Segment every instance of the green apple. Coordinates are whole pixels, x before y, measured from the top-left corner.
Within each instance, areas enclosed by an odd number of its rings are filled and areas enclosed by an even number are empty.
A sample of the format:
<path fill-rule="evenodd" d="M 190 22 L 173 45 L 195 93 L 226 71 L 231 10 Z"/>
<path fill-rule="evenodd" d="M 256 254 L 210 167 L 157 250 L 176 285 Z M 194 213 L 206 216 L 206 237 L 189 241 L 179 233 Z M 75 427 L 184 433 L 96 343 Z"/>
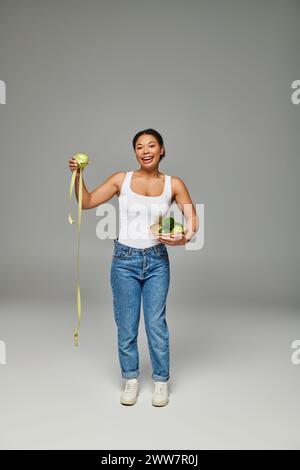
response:
<path fill-rule="evenodd" d="M 184 233 L 184 229 L 183 225 L 179 223 L 175 223 L 175 224 L 172 230 L 171 231 L 172 234 L 179 233 Z"/>
<path fill-rule="evenodd" d="M 164 233 L 170 233 L 174 226 L 175 222 L 173 217 L 165 217 L 167 218 L 162 218 L 161 226 L 163 234 Z"/>

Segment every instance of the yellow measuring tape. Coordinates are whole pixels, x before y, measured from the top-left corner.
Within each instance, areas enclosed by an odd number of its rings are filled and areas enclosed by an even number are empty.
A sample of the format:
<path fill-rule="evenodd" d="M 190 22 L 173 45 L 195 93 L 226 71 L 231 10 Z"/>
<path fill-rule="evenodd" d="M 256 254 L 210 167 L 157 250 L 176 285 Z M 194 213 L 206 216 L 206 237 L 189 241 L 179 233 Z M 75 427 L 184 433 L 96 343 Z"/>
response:
<path fill-rule="evenodd" d="M 82 173 L 84 168 L 88 165 L 89 159 L 88 155 L 81 153 L 79 153 L 74 156 L 78 164 L 79 170 L 80 168 L 79 179 L 78 206 L 78 218 L 77 222 L 78 232 L 77 255 L 77 311 L 78 323 L 74 333 L 75 347 L 79 346 L 78 345 L 78 336 L 81 317 L 81 297 L 80 293 L 79 272 L 80 267 L 79 254 L 80 232 L 81 217 L 82 205 Z M 70 208 L 71 199 L 72 193 L 76 178 L 77 169 L 73 171 L 70 184 L 69 193 L 69 209 L 68 220 L 71 225 L 77 221 L 72 218 Z"/>

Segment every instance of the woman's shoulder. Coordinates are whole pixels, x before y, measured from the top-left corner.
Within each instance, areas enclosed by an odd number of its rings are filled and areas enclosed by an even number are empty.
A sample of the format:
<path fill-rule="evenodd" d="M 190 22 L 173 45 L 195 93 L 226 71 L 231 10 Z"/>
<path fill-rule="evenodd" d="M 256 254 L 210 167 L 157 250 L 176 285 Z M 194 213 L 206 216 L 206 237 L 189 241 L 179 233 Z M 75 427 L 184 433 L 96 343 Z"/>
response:
<path fill-rule="evenodd" d="M 175 176 L 171 175 L 173 176 L 170 176 L 171 187 L 172 197 L 172 202 L 174 201 L 177 195 L 182 193 L 186 191 L 187 189 L 187 188 L 182 178 Z"/>
<path fill-rule="evenodd" d="M 172 182 L 172 187 L 177 188 L 181 188 L 185 187 L 185 183 L 184 183 L 183 179 L 177 176 L 170 176 L 171 184 Z"/>
<path fill-rule="evenodd" d="M 129 172 L 125 171 L 117 171 L 111 175 L 111 177 L 113 180 L 118 189 L 117 197 L 118 196 L 119 196 L 121 188 L 122 185 L 125 179 L 126 175 Z"/>
<path fill-rule="evenodd" d="M 177 176 L 169 175 L 170 180 L 172 187 L 172 188 L 176 188 L 180 187 L 183 183 L 184 184 L 183 180 L 179 177 Z"/>
<path fill-rule="evenodd" d="M 125 176 L 127 173 L 127 171 L 118 171 L 116 172 L 112 175 L 116 175 L 116 177 L 118 177 Z"/>
<path fill-rule="evenodd" d="M 181 183 L 183 183 L 183 181 L 180 177 L 171 175 L 170 176 L 172 180 L 173 181 L 180 184 Z"/>

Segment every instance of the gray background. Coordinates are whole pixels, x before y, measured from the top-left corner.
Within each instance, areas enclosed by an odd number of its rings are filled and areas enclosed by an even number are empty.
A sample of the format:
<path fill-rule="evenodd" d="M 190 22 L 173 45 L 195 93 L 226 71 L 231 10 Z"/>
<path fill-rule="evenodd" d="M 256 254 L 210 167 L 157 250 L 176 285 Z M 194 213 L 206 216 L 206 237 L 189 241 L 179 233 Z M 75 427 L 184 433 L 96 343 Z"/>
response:
<path fill-rule="evenodd" d="M 5 81 L 7 89 L 6 105 L 0 105 L 1 174 L 1 298 L 0 339 L 6 342 L 7 364 L 0 366 L 1 400 L 0 448 L 188 449 L 193 448 L 299 448 L 299 417 L 300 367 L 291 363 L 291 342 L 300 337 L 299 258 L 299 106 L 291 104 L 291 83 L 299 77 L 300 1 L 177 0 L 43 1 L 0 0 L 0 79 Z M 151 368 L 141 311 L 140 343 L 141 394 L 134 408 L 118 404 L 122 385 L 117 355 L 117 341 L 109 279 L 113 240 L 98 240 L 95 227 L 100 220 L 95 209 L 83 213 L 80 248 L 81 264 L 82 319 L 78 350 L 73 347 L 73 329 L 76 324 L 76 228 L 67 223 L 68 190 L 71 176 L 66 161 L 79 151 L 88 153 L 91 162 L 84 172 L 85 183 L 91 191 L 115 171 L 138 169 L 132 146 L 134 134 L 147 126 L 157 129 L 164 137 L 167 155 L 159 170 L 184 180 L 195 203 L 205 205 L 205 242 L 202 250 L 189 251 L 181 247 L 168 247 L 172 271 L 167 311 L 171 349 L 169 406 L 159 409 L 151 406 Z M 73 193 L 72 208 L 76 217 L 76 205 Z M 110 201 L 117 207 L 117 197 Z"/>

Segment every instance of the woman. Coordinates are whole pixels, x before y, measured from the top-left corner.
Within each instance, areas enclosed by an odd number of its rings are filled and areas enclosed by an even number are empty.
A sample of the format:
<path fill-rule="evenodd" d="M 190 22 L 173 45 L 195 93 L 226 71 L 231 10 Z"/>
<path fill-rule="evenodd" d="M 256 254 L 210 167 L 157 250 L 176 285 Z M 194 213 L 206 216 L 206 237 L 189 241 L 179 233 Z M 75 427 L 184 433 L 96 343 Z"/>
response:
<path fill-rule="evenodd" d="M 198 229 L 198 217 L 187 188 L 181 179 L 164 174 L 159 171 L 159 163 L 165 156 L 165 149 L 162 136 L 153 129 L 146 129 L 137 133 L 132 141 L 139 169 L 132 171 L 114 173 L 92 192 L 88 192 L 83 181 L 82 209 L 92 209 L 106 202 L 116 195 L 119 199 L 120 221 L 119 237 L 114 240 L 114 251 L 112 259 L 110 278 L 113 298 L 114 316 L 118 331 L 118 353 L 122 377 L 126 379 L 120 402 L 124 405 L 133 405 L 137 401 L 139 386 L 139 359 L 137 341 L 141 302 L 142 297 L 146 332 L 153 372 L 152 377 L 154 384 L 152 402 L 152 406 L 165 406 L 169 401 L 168 385 L 169 375 L 169 332 L 166 320 L 166 303 L 170 280 L 169 256 L 166 245 L 173 247 L 187 244 Z M 166 215 L 170 206 L 175 201 L 186 219 L 185 234 L 180 238 L 168 238 L 156 237 L 149 229 L 150 225 L 159 221 L 161 217 Z M 78 166 L 73 156 L 69 161 L 70 170 L 74 171 Z M 75 186 L 76 196 L 78 201 L 79 175 L 78 169 Z"/>

